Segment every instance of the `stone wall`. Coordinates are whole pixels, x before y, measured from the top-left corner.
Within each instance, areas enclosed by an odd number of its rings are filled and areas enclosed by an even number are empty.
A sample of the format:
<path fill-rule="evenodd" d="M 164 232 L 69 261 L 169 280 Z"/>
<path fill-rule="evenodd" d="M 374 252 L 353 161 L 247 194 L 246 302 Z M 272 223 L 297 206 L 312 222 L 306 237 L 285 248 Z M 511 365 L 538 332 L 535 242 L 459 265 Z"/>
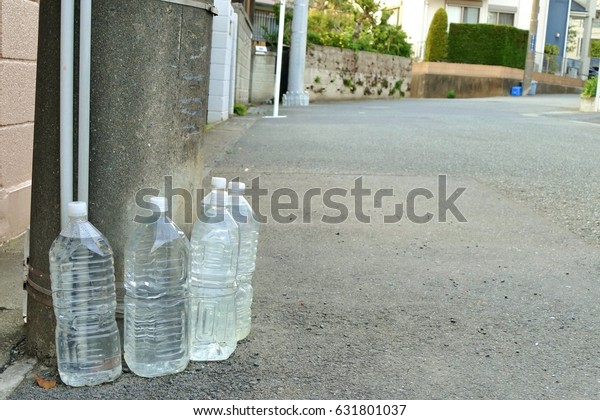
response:
<path fill-rule="evenodd" d="M 237 58 L 236 71 L 235 94 L 235 102 L 246 104 L 249 102 L 250 94 L 251 63 L 252 45 L 252 35 L 253 29 L 247 14 L 241 3 L 233 3 L 232 5 L 235 12 L 238 16 Z"/>
<path fill-rule="evenodd" d="M 382 54 L 329 47 L 309 45 L 307 51 L 304 78 L 305 90 L 309 92 L 311 103 L 326 100 L 373 99 L 394 98 L 410 96 L 412 59 L 408 58 Z"/>
<path fill-rule="evenodd" d="M 38 2 L 27 0 L 0 0 L 0 156 L 0 243 L 19 235 L 26 230 L 29 223 L 31 188 L 32 155 L 34 123 L 38 20 Z"/>

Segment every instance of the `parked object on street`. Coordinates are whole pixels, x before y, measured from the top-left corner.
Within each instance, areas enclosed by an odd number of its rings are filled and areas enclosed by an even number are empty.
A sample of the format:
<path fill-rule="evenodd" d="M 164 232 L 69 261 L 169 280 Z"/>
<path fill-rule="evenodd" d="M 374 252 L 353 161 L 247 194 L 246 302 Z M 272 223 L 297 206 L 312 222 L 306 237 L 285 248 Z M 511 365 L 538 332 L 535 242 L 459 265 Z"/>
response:
<path fill-rule="evenodd" d="M 240 239 L 238 260 L 236 278 L 236 333 L 238 341 L 242 340 L 249 335 L 251 328 L 251 308 L 253 297 L 253 292 L 252 279 L 255 269 L 259 230 L 260 225 L 256 218 L 251 206 L 243 195 L 245 191 L 245 184 L 241 182 L 230 182 L 228 186 L 231 206 L 231 213 L 238 226 Z"/>
<path fill-rule="evenodd" d="M 190 359 L 196 361 L 225 360 L 232 354 L 237 345 L 236 332 L 235 283 L 239 244 L 239 229 L 234 219 L 226 207 L 228 196 L 227 192 L 213 190 L 210 206 L 196 221 L 192 230 L 191 241 L 190 313 L 191 321 Z"/>
<path fill-rule="evenodd" d="M 70 202 L 67 207 L 68 223 L 53 243 L 49 251 L 52 296 L 56 323 L 56 353 L 61 380 L 66 384 L 72 386 L 89 386 L 114 381 L 122 374 L 120 338 L 115 316 L 116 302 L 113 253 L 108 241 L 88 220 L 87 206 L 86 202 Z"/>
<path fill-rule="evenodd" d="M 166 197 L 152 197 L 153 214 L 146 223 L 137 224 L 127 242 L 125 250 L 124 282 L 125 286 L 124 327 L 124 356 L 128 366 L 135 375 L 146 377 L 154 377 L 181 372 L 185 369 L 189 361 L 188 277 L 189 271 L 189 241 L 182 231 L 166 216 L 167 202 Z"/>
<path fill-rule="evenodd" d="M 532 80 L 530 85 L 530 89 L 528 93 L 528 95 L 530 95 L 532 96 L 536 94 L 536 90 L 538 82 L 534 80 Z"/>

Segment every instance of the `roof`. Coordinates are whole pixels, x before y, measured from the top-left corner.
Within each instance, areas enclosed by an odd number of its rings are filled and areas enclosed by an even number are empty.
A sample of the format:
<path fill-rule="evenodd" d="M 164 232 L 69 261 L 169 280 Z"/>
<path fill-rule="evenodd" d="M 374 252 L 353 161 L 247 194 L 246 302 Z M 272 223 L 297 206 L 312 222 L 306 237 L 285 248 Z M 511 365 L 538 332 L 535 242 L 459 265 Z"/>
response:
<path fill-rule="evenodd" d="M 571 12 L 585 12 L 587 11 L 586 7 L 576 0 L 572 0 L 571 5 Z"/>

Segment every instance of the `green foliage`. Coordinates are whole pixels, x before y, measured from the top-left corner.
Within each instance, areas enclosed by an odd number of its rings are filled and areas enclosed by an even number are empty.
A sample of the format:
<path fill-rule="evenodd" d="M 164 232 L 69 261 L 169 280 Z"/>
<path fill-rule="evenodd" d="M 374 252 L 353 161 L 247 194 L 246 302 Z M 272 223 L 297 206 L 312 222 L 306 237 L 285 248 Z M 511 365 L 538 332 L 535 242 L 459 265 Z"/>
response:
<path fill-rule="evenodd" d="M 285 20 L 284 27 L 283 44 L 289 46 L 291 42 L 292 22 L 293 14 L 290 8 L 286 8 L 284 15 Z M 278 35 L 279 37 L 278 29 L 273 32 L 268 32 L 266 26 L 261 26 L 264 32 L 265 42 L 273 48 L 276 48 L 278 43 Z M 279 21 L 280 3 L 273 4 L 273 10 L 278 22 Z"/>
<path fill-rule="evenodd" d="M 598 79 L 595 77 L 591 77 L 593 78 L 588 78 L 588 80 L 584 83 L 583 90 L 581 94 L 582 99 L 583 98 L 595 98 L 598 83 Z"/>
<path fill-rule="evenodd" d="M 447 98 L 452 99 L 456 97 L 456 94 L 454 90 L 449 90 L 447 93 Z"/>
<path fill-rule="evenodd" d="M 543 69 L 548 73 L 554 73 L 558 71 L 558 62 L 557 60 L 559 52 L 559 48 L 558 45 L 549 44 L 545 44 L 544 51 L 544 58 Z"/>
<path fill-rule="evenodd" d="M 443 7 L 436 10 L 429 28 L 425 48 L 424 61 L 445 61 L 448 55 L 448 35 L 447 31 L 448 23 L 448 18 L 446 10 Z"/>
<path fill-rule="evenodd" d="M 527 51 L 528 31 L 523 30 L 507 25 L 475 24 L 458 24 L 452 23 L 450 26 L 448 42 L 448 62 L 493 65 L 524 69 Z"/>
<path fill-rule="evenodd" d="M 356 86 L 352 80 L 350 79 L 345 78 L 344 80 L 343 78 L 343 85 L 348 88 L 349 88 L 350 92 L 353 93 L 356 91 Z"/>
<path fill-rule="evenodd" d="M 373 0 L 312 0 L 308 18 L 307 42 L 311 44 L 374 52 L 409 57 L 412 52 L 412 46 L 407 40 L 407 35 L 401 28 L 387 23 L 391 13 L 382 9 L 380 4 Z"/>
<path fill-rule="evenodd" d="M 549 44 L 545 44 L 544 51 L 545 55 L 546 54 L 557 56 L 559 53 L 559 49 L 558 45 Z"/>
<path fill-rule="evenodd" d="M 396 92 L 400 92 L 400 96 L 404 96 L 404 94 L 401 89 L 403 82 L 403 80 L 397 80 L 394 85 L 389 91 L 389 96 L 393 96 Z"/>
<path fill-rule="evenodd" d="M 234 104 L 234 112 L 236 115 L 243 116 L 247 114 L 247 107 L 243 104 L 238 103 Z"/>
<path fill-rule="evenodd" d="M 577 47 L 577 32 L 573 26 L 569 25 L 568 29 L 567 42 L 567 49 L 566 47 L 567 52 L 575 52 Z"/>
<path fill-rule="evenodd" d="M 600 40 L 596 39 L 592 40 L 591 39 L 590 50 L 590 57 L 600 57 Z"/>

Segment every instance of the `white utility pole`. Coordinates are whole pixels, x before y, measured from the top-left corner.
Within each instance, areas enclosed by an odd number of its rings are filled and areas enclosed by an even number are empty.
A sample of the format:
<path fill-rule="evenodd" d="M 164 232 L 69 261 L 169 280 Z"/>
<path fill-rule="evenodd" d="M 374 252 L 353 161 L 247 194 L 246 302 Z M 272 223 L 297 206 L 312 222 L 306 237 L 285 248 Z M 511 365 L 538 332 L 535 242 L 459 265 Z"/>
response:
<path fill-rule="evenodd" d="M 278 38 L 277 50 L 276 65 L 276 69 L 274 91 L 274 97 L 273 101 L 274 105 L 273 116 L 268 116 L 264 118 L 281 118 L 286 116 L 278 116 L 279 108 L 280 82 L 282 63 L 283 45 L 283 41 L 285 18 L 285 6 L 286 0 L 280 0 L 280 9 L 279 17 Z"/>
<path fill-rule="evenodd" d="M 587 80 L 590 66 L 590 43 L 592 31 L 592 25 L 596 10 L 596 0 L 588 0 L 587 11 L 587 16 L 585 19 L 584 31 L 582 40 L 581 61 L 581 77 L 583 80 Z"/>
<path fill-rule="evenodd" d="M 537 38 L 538 22 L 538 18 L 540 7 L 540 0 L 534 0 L 532 4 L 531 19 L 530 21 L 529 38 L 527 54 L 524 72 L 524 77 L 522 89 L 525 96 L 530 91 L 535 59 L 535 49 Z"/>
<path fill-rule="evenodd" d="M 308 93 L 304 91 L 304 78 L 305 62 L 307 39 L 308 13 L 308 0 L 294 0 L 294 9 L 292 25 L 292 32 L 289 63 L 288 90 L 284 104 L 290 106 L 307 106 L 309 102 L 309 98 Z"/>

